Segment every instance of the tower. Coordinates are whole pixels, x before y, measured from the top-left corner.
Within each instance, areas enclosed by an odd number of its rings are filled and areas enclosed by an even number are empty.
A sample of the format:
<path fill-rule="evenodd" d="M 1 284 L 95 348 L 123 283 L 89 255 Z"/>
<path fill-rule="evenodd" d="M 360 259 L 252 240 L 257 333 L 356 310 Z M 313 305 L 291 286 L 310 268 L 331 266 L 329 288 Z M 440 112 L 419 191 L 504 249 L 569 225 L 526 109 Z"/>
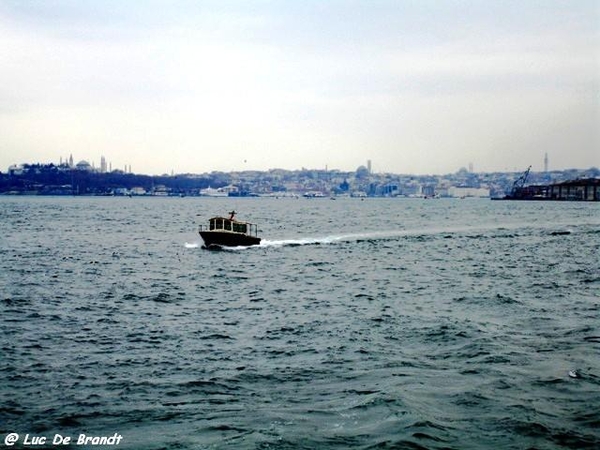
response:
<path fill-rule="evenodd" d="M 371 174 L 372 172 L 372 166 L 370 158 L 368 161 L 367 159 L 367 165 L 368 173 Z"/>
<path fill-rule="evenodd" d="M 546 151 L 544 159 L 544 172 L 547 173 L 548 171 L 548 155 Z"/>

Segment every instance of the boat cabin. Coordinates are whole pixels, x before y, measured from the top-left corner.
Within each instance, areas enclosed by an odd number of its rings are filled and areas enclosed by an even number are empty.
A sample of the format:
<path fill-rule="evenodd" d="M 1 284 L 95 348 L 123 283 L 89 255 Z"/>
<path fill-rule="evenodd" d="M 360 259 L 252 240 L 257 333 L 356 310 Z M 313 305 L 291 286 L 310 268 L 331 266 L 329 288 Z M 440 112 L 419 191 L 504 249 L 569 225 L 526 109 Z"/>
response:
<path fill-rule="evenodd" d="M 258 236 L 258 231 L 257 224 L 246 222 L 238 221 L 234 219 L 234 213 L 228 218 L 217 216 L 209 219 L 209 223 L 207 228 L 201 226 L 201 230 L 204 229 L 208 231 L 225 232 L 239 233 L 251 236 Z"/>
<path fill-rule="evenodd" d="M 209 220 L 209 231 L 229 231 L 246 234 L 249 234 L 249 230 L 251 229 L 253 224 L 231 220 L 227 218 L 220 217 L 216 217 Z"/>

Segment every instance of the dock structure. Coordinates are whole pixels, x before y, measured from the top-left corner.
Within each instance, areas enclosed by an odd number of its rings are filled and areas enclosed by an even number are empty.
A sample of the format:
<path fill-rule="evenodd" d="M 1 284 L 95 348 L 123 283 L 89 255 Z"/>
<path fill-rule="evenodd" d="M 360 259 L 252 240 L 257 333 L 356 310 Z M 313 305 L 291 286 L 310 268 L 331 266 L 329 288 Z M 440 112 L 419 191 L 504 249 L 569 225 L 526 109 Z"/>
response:
<path fill-rule="evenodd" d="M 517 187 L 508 195 L 503 199 L 512 200 L 545 200 L 568 201 L 600 201 L 600 178 L 585 178 L 560 182 L 547 185 L 533 185 Z"/>
<path fill-rule="evenodd" d="M 567 181 L 549 185 L 547 194 L 549 199 L 556 200 L 594 201 L 600 201 L 600 179 L 596 178 L 591 179 L 582 179 Z"/>

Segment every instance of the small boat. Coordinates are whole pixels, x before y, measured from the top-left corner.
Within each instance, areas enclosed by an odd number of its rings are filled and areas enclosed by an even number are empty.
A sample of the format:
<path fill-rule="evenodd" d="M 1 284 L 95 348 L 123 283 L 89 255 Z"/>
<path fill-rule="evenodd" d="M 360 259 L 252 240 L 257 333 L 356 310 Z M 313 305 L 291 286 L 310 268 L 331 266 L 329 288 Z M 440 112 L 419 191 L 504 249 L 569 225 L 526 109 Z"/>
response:
<path fill-rule="evenodd" d="M 262 239 L 257 236 L 258 232 L 257 225 L 252 223 L 239 221 L 235 219 L 236 211 L 231 211 L 228 218 L 219 216 L 210 218 L 208 226 L 200 225 L 199 233 L 205 244 L 205 248 L 212 249 L 218 249 L 222 247 L 230 247 L 259 245 Z"/>

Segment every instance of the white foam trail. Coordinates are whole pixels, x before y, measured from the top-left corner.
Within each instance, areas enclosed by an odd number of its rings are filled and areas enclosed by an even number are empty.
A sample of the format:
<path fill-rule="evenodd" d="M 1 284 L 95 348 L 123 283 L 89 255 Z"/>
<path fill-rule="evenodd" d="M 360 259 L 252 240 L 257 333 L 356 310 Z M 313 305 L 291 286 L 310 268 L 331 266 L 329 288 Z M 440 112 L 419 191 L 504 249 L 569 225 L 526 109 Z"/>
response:
<path fill-rule="evenodd" d="M 285 240 L 262 240 L 259 247 L 282 247 L 288 245 L 294 245 L 298 246 L 314 244 L 320 241 L 313 239 L 289 239 Z"/>
<path fill-rule="evenodd" d="M 352 235 L 336 235 L 321 237 L 312 237 L 292 239 L 274 240 L 262 240 L 260 246 L 263 247 L 272 247 L 295 246 L 299 246 L 321 244 L 329 244 L 337 242 L 356 239 L 361 237 L 361 235 L 356 234 Z"/>
<path fill-rule="evenodd" d="M 329 244 L 341 242 L 351 242 L 369 239 L 379 240 L 380 239 L 396 239 L 401 237 L 425 235 L 432 235 L 444 233 L 479 232 L 491 229 L 514 228 L 522 227 L 520 225 L 508 226 L 499 226 L 495 224 L 490 226 L 479 227 L 465 226 L 445 228 L 417 229 L 393 230 L 380 231 L 316 237 L 310 237 L 293 239 L 275 240 L 262 240 L 260 247 L 272 247 L 295 246 L 322 244 Z"/>
<path fill-rule="evenodd" d="M 193 248 L 197 248 L 201 245 L 197 242 L 191 243 L 186 242 L 184 245 L 186 249 L 187 248 L 191 249 Z"/>

